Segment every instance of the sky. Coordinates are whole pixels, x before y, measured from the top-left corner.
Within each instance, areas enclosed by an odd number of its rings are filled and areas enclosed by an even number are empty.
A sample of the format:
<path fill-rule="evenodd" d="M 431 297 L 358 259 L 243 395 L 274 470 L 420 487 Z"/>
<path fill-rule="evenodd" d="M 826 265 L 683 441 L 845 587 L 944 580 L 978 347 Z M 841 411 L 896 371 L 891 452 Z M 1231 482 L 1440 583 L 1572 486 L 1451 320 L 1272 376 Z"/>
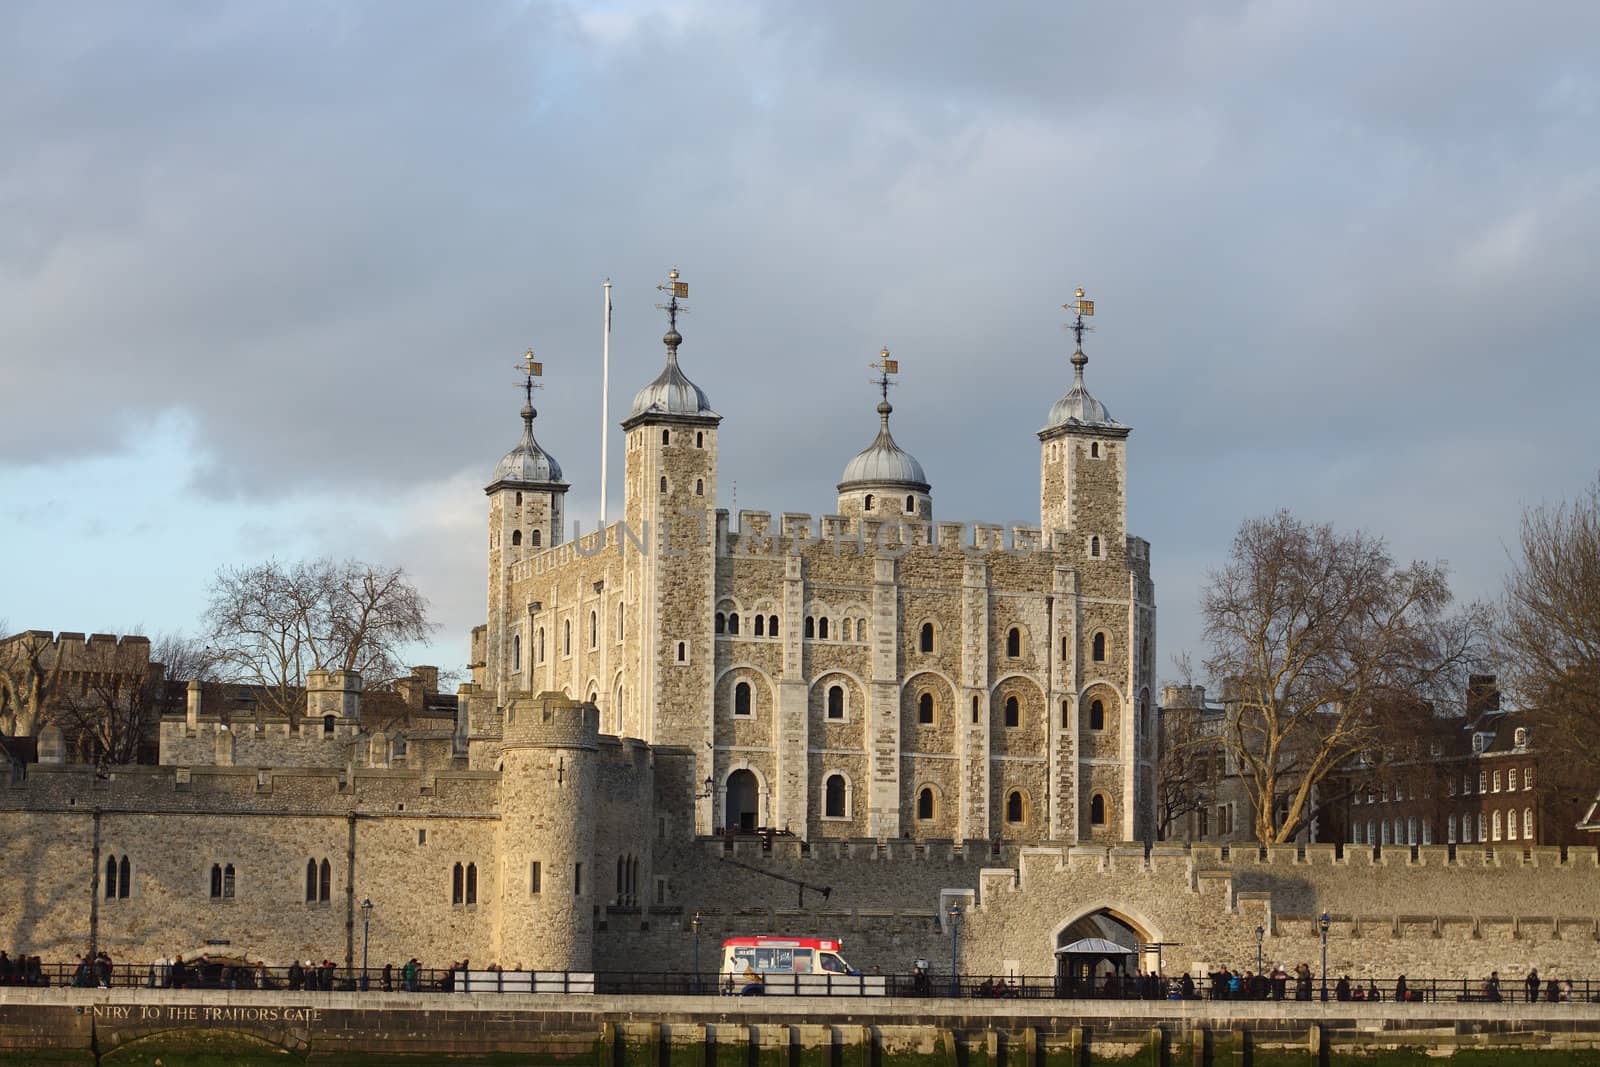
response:
<path fill-rule="evenodd" d="M 485 604 L 485 483 L 520 431 L 516 362 L 530 345 L 545 363 L 536 434 L 571 481 L 568 516 L 592 530 L 599 506 L 601 283 L 613 279 L 611 509 L 620 510 L 620 417 L 663 362 L 656 285 L 675 264 L 691 287 L 681 363 L 722 415 L 720 506 L 828 513 L 842 467 L 877 431 L 869 364 L 883 345 L 901 362 L 893 430 L 929 473 L 937 519 L 1038 523 L 1038 428 L 1072 378 L 1063 304 L 1081 284 L 1098 303 L 1086 382 L 1131 433 L 1129 531 L 1152 542 L 1162 678 L 1183 651 L 1205 658 L 1197 597 L 1243 519 L 1279 510 L 1385 536 L 1398 558 L 1447 560 L 1461 600 L 1496 596 L 1524 508 L 1576 497 L 1600 466 L 1594 265 L 1600 242 L 1600 5 L 1582 2 L 1070 4 L 639 2 L 13 3 L 0 4 L 0 563 L 0 618 L 16 629 L 195 634 L 217 568 L 328 553 L 405 567 L 429 601 L 440 631 L 414 658 L 459 671 Z"/>

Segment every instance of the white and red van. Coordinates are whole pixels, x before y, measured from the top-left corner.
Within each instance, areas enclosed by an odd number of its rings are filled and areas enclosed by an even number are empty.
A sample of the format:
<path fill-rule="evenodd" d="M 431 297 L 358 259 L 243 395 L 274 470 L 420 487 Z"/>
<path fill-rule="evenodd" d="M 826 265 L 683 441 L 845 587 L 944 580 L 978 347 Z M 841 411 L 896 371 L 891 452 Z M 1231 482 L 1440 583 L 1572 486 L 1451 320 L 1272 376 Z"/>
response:
<path fill-rule="evenodd" d="M 800 995 L 885 995 L 885 979 L 881 976 L 863 976 L 842 957 L 842 942 L 834 939 L 797 937 L 749 936 L 724 940 L 720 981 L 725 991 L 741 994 Z"/>

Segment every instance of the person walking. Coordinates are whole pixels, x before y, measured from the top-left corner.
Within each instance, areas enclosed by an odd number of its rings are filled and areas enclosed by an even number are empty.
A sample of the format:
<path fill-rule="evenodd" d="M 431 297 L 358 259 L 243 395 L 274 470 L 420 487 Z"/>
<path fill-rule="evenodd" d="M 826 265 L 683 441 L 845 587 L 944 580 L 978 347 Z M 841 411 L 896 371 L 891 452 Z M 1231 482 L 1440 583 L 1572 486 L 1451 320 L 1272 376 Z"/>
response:
<path fill-rule="evenodd" d="M 1526 992 L 1526 998 L 1529 1003 L 1536 1002 L 1539 998 L 1541 982 L 1536 967 L 1530 969 L 1525 981 Z"/>

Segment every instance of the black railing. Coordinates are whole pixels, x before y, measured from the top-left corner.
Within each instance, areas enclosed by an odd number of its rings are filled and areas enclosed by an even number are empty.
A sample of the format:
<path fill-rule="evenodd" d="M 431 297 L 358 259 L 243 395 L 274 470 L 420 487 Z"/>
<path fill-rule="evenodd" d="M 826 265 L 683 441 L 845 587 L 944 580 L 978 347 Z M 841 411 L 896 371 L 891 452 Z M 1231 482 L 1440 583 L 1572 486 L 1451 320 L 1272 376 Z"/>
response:
<path fill-rule="evenodd" d="M 1238 979 L 1212 977 L 1101 976 L 1092 980 L 1050 976 L 960 976 L 953 985 L 949 976 L 931 973 L 876 975 L 809 974 L 767 976 L 763 983 L 735 975 L 679 972 L 542 972 L 419 968 L 409 974 L 401 967 L 357 969 L 334 967 L 293 968 L 237 965 L 207 961 L 185 964 L 181 972 L 170 963 L 91 965 L 50 962 L 0 975 L 0 986 L 260 990 L 286 992 L 547 993 L 633 995 L 791 995 L 916 997 L 990 999 L 1320 1001 L 1320 981 L 1273 980 L 1270 976 Z M 1600 979 L 1542 980 L 1534 990 L 1523 979 L 1506 979 L 1496 985 L 1482 978 L 1406 978 L 1403 988 L 1396 979 L 1329 980 L 1329 1001 L 1405 1003 L 1600 1003 Z"/>

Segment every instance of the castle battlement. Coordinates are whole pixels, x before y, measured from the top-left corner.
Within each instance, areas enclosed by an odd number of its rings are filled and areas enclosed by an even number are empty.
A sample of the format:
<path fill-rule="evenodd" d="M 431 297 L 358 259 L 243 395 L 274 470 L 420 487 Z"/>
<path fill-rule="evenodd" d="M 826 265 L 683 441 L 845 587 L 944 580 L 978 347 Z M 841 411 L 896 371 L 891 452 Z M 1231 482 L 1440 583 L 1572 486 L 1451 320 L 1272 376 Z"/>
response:
<path fill-rule="evenodd" d="M 85 634 L 81 632 L 63 631 L 58 634 L 47 630 L 27 630 L 0 639 L 0 662 L 18 655 L 38 655 L 42 667 L 66 672 L 127 674 L 144 672 L 149 666 L 150 640 L 142 635 Z"/>

